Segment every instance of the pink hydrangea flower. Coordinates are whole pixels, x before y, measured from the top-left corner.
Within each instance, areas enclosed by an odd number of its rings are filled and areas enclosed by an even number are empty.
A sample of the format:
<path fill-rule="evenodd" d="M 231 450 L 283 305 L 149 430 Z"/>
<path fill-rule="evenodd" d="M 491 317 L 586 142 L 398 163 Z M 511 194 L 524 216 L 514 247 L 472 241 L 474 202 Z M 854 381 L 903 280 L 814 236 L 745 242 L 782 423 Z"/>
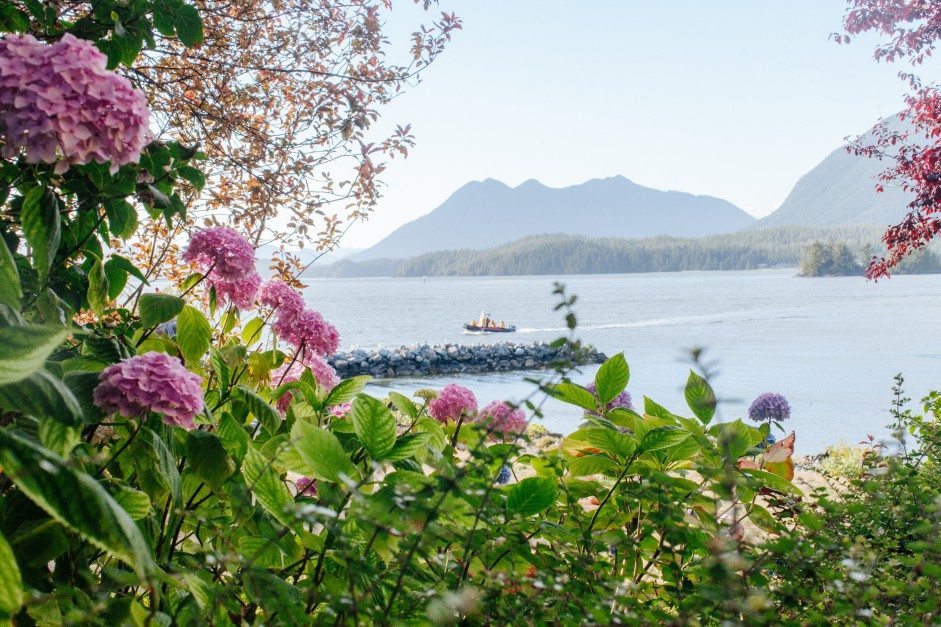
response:
<path fill-rule="evenodd" d="M 623 391 L 607 404 L 604 409 L 606 412 L 616 408 L 633 409 L 631 393 Z M 596 386 L 594 382 L 590 382 L 584 387 L 594 395 L 597 396 Z M 600 416 L 596 411 L 586 410 L 586 414 L 597 416 Z"/>
<path fill-rule="evenodd" d="M 348 402 L 330 407 L 329 412 L 331 416 L 338 418 L 342 418 L 346 416 L 350 411 L 352 406 L 352 402 Z"/>
<path fill-rule="evenodd" d="M 468 416 L 477 411 L 477 400 L 472 391 L 464 387 L 452 383 L 444 387 L 435 399 L 429 403 L 429 412 L 431 416 L 440 422 L 445 423 L 451 420 L 458 421 L 462 415 Z"/>
<path fill-rule="evenodd" d="M 295 483 L 298 495 L 302 496 L 317 497 L 317 480 L 307 477 L 299 477 Z"/>
<path fill-rule="evenodd" d="M 279 337 L 297 348 L 304 347 L 305 351 L 310 351 L 323 355 L 329 355 L 335 352 L 339 346 L 339 334 L 335 327 L 326 321 L 320 313 L 309 309 L 296 312 L 285 312 L 277 318 L 273 326 L 274 331 Z"/>
<path fill-rule="evenodd" d="M 331 366 L 318 354 L 307 351 L 305 351 L 302 360 L 305 366 L 310 369 L 319 386 L 328 392 L 334 388 L 338 384 L 340 380 L 335 369 Z"/>
<path fill-rule="evenodd" d="M 30 35 L 7 35 L 0 40 L 0 125 L 4 138 L 0 156 L 13 160 L 23 149 L 28 163 L 52 163 L 61 157 L 55 171 L 62 173 L 72 164 L 109 162 L 112 173 L 125 163 L 136 163 L 149 140 L 149 114 L 146 97 L 125 78 L 106 69 L 107 59 L 91 42 L 66 34 L 52 45 L 40 42 Z"/>
<path fill-rule="evenodd" d="M 282 281 L 276 280 L 270 280 L 263 284 L 259 293 L 259 299 L 262 304 L 278 311 L 278 315 L 287 315 L 299 312 L 304 309 L 304 303 L 303 296 L 299 292 Z"/>
<path fill-rule="evenodd" d="M 230 280 L 220 279 L 212 280 L 212 284 L 216 291 L 217 298 L 220 304 L 230 303 L 241 310 L 253 309 L 261 281 L 261 277 L 257 273 L 253 272 L 238 279 Z"/>
<path fill-rule="evenodd" d="M 220 226 L 198 230 L 192 234 L 190 241 L 182 256 L 185 261 L 197 264 L 204 272 L 208 272 L 210 280 L 235 281 L 255 272 L 255 262 L 254 249 L 248 241 L 232 228 Z"/>
<path fill-rule="evenodd" d="M 129 417 L 141 417 L 150 411 L 161 414 L 165 423 L 189 429 L 194 428 L 193 417 L 203 409 L 203 396 L 201 388 L 201 377 L 187 370 L 179 360 L 163 353 L 150 352 L 129 358 L 105 368 L 100 374 L 99 383 L 93 393 L 94 404 L 109 414 L 119 414 Z"/>
<path fill-rule="evenodd" d="M 478 421 L 492 432 L 503 436 L 523 433 L 527 426 L 527 419 L 522 409 L 514 409 L 507 403 L 503 401 L 493 401 L 482 409 L 478 415 Z"/>

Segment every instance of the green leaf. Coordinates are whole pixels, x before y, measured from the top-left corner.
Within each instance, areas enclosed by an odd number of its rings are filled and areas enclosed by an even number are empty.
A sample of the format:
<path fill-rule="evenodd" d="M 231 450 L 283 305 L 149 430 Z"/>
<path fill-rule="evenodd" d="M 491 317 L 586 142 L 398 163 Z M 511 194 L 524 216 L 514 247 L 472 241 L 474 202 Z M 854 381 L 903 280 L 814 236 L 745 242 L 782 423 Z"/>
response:
<path fill-rule="evenodd" d="M 719 449 L 725 453 L 731 461 L 735 462 L 749 450 L 756 442 L 760 441 L 761 437 L 756 430 L 746 425 L 739 419 L 733 422 L 719 423 L 710 428 L 709 432 L 717 438 Z"/>
<path fill-rule="evenodd" d="M 629 381 L 630 373 L 628 365 L 622 352 L 606 360 L 599 369 L 595 377 L 596 392 L 601 405 L 605 406 L 616 398 L 619 394 L 625 390 Z"/>
<path fill-rule="evenodd" d="M 594 428 L 580 430 L 573 435 L 578 435 L 578 439 L 605 452 L 620 458 L 626 459 L 632 456 L 637 448 L 637 441 L 630 436 L 621 433 L 612 429 Z"/>
<path fill-rule="evenodd" d="M 802 495 L 802 491 L 792 483 L 786 479 L 777 475 L 758 469 L 741 469 L 741 473 L 755 478 L 765 486 L 779 492 L 787 494 Z"/>
<path fill-rule="evenodd" d="M 130 448 L 126 457 L 132 461 L 134 471 L 138 473 L 140 487 L 144 489 L 152 499 L 159 501 L 169 495 L 173 504 L 177 506 L 182 505 L 182 482 L 177 465 L 177 459 L 162 438 L 154 431 L 147 427 L 142 427 L 136 439 Z"/>
<path fill-rule="evenodd" d="M 390 402 L 403 414 L 409 418 L 413 419 L 418 418 L 419 410 L 415 403 L 408 398 L 401 394 L 396 392 L 390 392 L 388 396 Z"/>
<path fill-rule="evenodd" d="M 179 315 L 177 321 L 177 334 L 176 339 L 186 363 L 198 363 L 205 354 L 209 347 L 212 339 L 212 329 L 206 317 L 198 310 L 190 305 L 185 305 Z"/>
<path fill-rule="evenodd" d="M 608 456 L 592 454 L 589 453 L 582 456 L 573 458 L 568 461 L 568 469 L 570 474 L 577 477 L 604 473 L 618 469 L 619 465 Z"/>
<path fill-rule="evenodd" d="M 128 274 L 136 278 L 146 285 L 150 285 L 143 273 L 129 260 L 121 255 L 111 254 L 108 263 L 123 270 Z"/>
<path fill-rule="evenodd" d="M 373 460 L 380 460 L 393 449 L 396 438 L 396 424 L 392 413 L 384 403 L 372 397 L 361 395 L 352 402 L 351 417 L 355 432 Z"/>
<path fill-rule="evenodd" d="M 525 517 L 537 514 L 551 507 L 556 501 L 558 494 L 558 487 L 555 479 L 547 477 L 529 477 L 511 486 L 507 496 L 507 509 L 510 514 L 518 514 Z"/>
<path fill-rule="evenodd" d="M 115 263 L 114 259 L 110 258 L 104 265 L 104 272 L 107 279 L 108 290 L 107 293 L 108 298 L 112 300 L 118 298 L 126 286 L 128 279 L 128 272 L 122 267 L 120 263 Z"/>
<path fill-rule="evenodd" d="M 42 445 L 63 458 L 67 458 L 73 449 L 81 440 L 81 434 L 79 429 L 55 420 L 42 420 L 39 425 L 39 438 Z"/>
<path fill-rule="evenodd" d="M 588 390 L 582 386 L 567 382 L 563 382 L 548 388 L 548 393 L 555 398 L 564 402 L 586 409 L 594 411 L 598 409 L 598 402 L 595 396 Z"/>
<path fill-rule="evenodd" d="M 206 182 L 204 174 L 198 169 L 191 166 L 183 165 L 178 168 L 179 174 L 193 186 L 198 191 L 202 191 Z"/>
<path fill-rule="evenodd" d="M 39 418 L 48 417 L 67 425 L 77 425 L 82 423 L 83 413 L 81 405 L 72 392 L 63 382 L 47 371 L 38 370 L 25 379 L 17 382 L 0 385 L 0 407 L 9 411 L 16 411 Z"/>
<path fill-rule="evenodd" d="M 685 398 L 689 407 L 693 412 L 704 424 L 708 424 L 715 415 L 717 400 L 715 395 L 709 383 L 702 377 L 691 370 L 688 379 L 685 390 Z"/>
<path fill-rule="evenodd" d="M 18 311 L 20 308 L 23 295 L 18 271 L 13 256 L 6 243 L 0 237 L 0 303 L 7 305 Z"/>
<path fill-rule="evenodd" d="M 188 433 L 186 448 L 187 461 L 195 474 L 213 488 L 217 490 L 235 470 L 235 465 L 228 456 L 222 441 L 216 434 L 195 430 Z"/>
<path fill-rule="evenodd" d="M 230 413 L 224 413 L 220 421 L 218 432 L 222 440 L 223 445 L 228 453 L 238 460 L 243 459 L 251 443 L 250 437 L 243 426 L 238 423 Z"/>
<path fill-rule="evenodd" d="M 359 394 L 362 392 L 366 385 L 373 377 L 366 375 L 362 375 L 343 380 L 332 389 L 325 400 L 325 406 L 330 406 L 339 405 L 354 399 Z"/>
<path fill-rule="evenodd" d="M 128 514 L 134 520 L 141 520 L 149 516 L 151 511 L 152 505 L 150 499 L 146 493 L 126 486 L 120 486 L 112 495 L 118 503 Z"/>
<path fill-rule="evenodd" d="M 171 6 L 169 2 L 155 2 L 153 12 L 153 21 L 155 29 L 162 35 L 166 37 L 172 37 L 176 34 L 174 26 L 173 13 L 176 6 Z"/>
<path fill-rule="evenodd" d="M 53 351 L 60 346 L 69 334 L 68 329 L 58 326 L 29 325 L 29 326 L 0 327 L 0 385 L 24 380 L 41 368 Z"/>
<path fill-rule="evenodd" d="M 142 580 L 149 580 L 156 570 L 147 542 L 132 519 L 97 481 L 88 475 L 76 470 L 65 460 L 8 431 L 0 431 L 0 463 L 5 473 L 28 498 L 54 518 L 77 533 L 90 543 L 112 554 L 130 565 Z"/>
<path fill-rule="evenodd" d="M 106 214 L 108 219 L 109 229 L 112 235 L 125 240 L 133 236 L 137 230 L 138 222 L 138 217 L 136 209 L 123 198 L 111 199 L 105 206 Z"/>
<path fill-rule="evenodd" d="M 21 574 L 12 550 L 4 536 L 0 532 L 0 621 L 10 620 L 19 610 L 25 600 L 25 596 Z"/>
<path fill-rule="evenodd" d="M 261 424 L 270 435 L 274 435 L 279 429 L 282 422 L 282 418 L 279 412 L 270 403 L 260 396 L 250 388 L 244 385 L 238 385 L 236 388 L 240 397 L 246 404 L 249 410 Z"/>
<path fill-rule="evenodd" d="M 153 293 L 148 293 L 141 296 L 138 306 L 141 322 L 144 327 L 151 327 L 171 320 L 181 313 L 185 304 L 183 299 L 172 295 Z"/>
<path fill-rule="evenodd" d="M 241 336 L 243 343 L 247 346 L 251 346 L 262 339 L 262 329 L 264 325 L 264 319 L 256 317 L 249 321 L 243 326 Z"/>
<path fill-rule="evenodd" d="M 341 483 L 343 476 L 354 479 L 358 477 L 357 469 L 335 435 L 330 432 L 309 423 L 297 420 L 292 428 L 291 437 L 297 457 L 302 462 L 302 467 L 290 469 L 306 476 L 336 483 Z"/>
<path fill-rule="evenodd" d="M 100 259 L 96 259 L 91 268 L 88 275 L 89 286 L 87 293 L 87 298 L 89 306 L 95 313 L 101 314 L 108 303 L 109 285 L 108 278 Z"/>
<path fill-rule="evenodd" d="M 39 275 L 41 281 L 45 280 L 54 260 L 61 236 L 61 230 L 58 203 L 54 193 L 50 188 L 40 187 L 34 187 L 25 195 L 20 214 L 21 225 L 24 235 L 32 250 L 33 264 Z"/>
<path fill-rule="evenodd" d="M 192 47 L 200 44 L 203 40 L 203 26 L 199 13 L 196 8 L 190 5 L 182 5 L 177 8 L 173 15 L 173 22 L 176 33 L 181 42 L 188 47 Z"/>
<path fill-rule="evenodd" d="M 638 454 L 670 448 L 690 437 L 689 433 L 680 429 L 669 427 L 660 427 L 652 430 L 645 434 L 638 447 Z"/>
<path fill-rule="evenodd" d="M 293 504 L 293 499 L 287 487 L 273 468 L 271 463 L 253 447 L 249 446 L 244 459 L 241 471 L 245 479 L 248 488 L 255 496 L 259 504 L 278 520 L 288 526 L 293 526 L 295 522 L 289 511 Z"/>
<path fill-rule="evenodd" d="M 416 455 L 419 451 L 423 450 L 432 438 L 432 434 L 426 432 L 409 434 L 401 436 L 396 440 L 395 444 L 390 452 L 383 457 L 388 461 L 397 461 L 410 458 Z"/>

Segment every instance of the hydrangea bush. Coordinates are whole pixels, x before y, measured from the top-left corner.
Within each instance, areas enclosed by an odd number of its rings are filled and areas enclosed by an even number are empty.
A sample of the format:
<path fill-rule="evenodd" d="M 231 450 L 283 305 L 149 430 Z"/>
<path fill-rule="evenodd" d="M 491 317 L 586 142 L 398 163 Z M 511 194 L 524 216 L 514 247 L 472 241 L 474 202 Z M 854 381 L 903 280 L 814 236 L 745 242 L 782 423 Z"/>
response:
<path fill-rule="evenodd" d="M 824 620 L 930 622 L 938 618 L 938 480 L 938 401 L 926 402 L 925 417 L 903 416 L 919 440 L 919 453 L 886 462 L 875 489 L 862 482 L 851 495 L 862 508 L 816 497 L 792 484 L 794 433 L 769 445 L 768 426 L 716 421 L 716 396 L 706 379 L 691 372 L 685 388 L 686 409 L 668 409 L 645 397 L 635 410 L 627 390 L 631 373 L 622 353 L 605 361 L 588 387 L 573 382 L 582 375 L 563 362 L 539 381 L 533 397 L 517 405 L 498 400 L 479 409 L 473 393 L 457 384 L 413 396 L 369 394 L 366 376 L 340 381 L 324 359 L 339 347 L 339 332 L 288 283 L 260 281 L 251 244 L 234 230 L 217 226 L 193 232 L 185 251 L 194 273 L 175 288 L 158 291 L 131 262 L 111 252 L 110 240 L 133 237 L 138 209 L 171 222 L 186 215 L 180 187 L 201 188 L 197 149 L 145 140 L 147 114 L 127 81 L 107 71 L 93 45 L 66 33 L 51 44 L 12 34 L 0 39 L 0 203 L 0 623 L 31 624 L 643 624 L 815 624 Z M 526 427 L 541 414 L 542 393 L 584 410 L 584 421 L 571 435 L 534 447 Z M 189 6 L 168 27 L 164 4 L 140 2 L 114 11 L 144 11 L 112 31 L 123 42 L 151 23 L 198 44 Z M 73 26 L 108 51 L 109 66 L 132 63 L 137 51 L 110 44 L 108 10 Z M 575 328 L 574 301 L 559 290 L 568 325 Z M 869 502 L 880 507 L 877 522 L 859 514 Z M 2 23 L 23 24 L 15 6 Z M 884 542 L 879 529 L 891 529 L 897 542 Z M 892 581 L 870 583 L 875 572 Z"/>

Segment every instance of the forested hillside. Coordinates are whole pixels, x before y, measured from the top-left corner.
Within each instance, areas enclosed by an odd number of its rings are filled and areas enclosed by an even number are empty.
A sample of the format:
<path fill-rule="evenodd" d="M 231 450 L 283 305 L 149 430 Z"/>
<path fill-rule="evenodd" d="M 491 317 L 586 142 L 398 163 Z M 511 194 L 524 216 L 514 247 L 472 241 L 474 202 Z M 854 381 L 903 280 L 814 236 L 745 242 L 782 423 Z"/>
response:
<path fill-rule="evenodd" d="M 429 253 L 405 259 L 381 259 L 358 262 L 344 260 L 327 267 L 312 269 L 307 276 L 336 277 L 397 276 L 472 276 L 612 273 L 704 270 L 742 270 L 781 266 L 797 266 L 804 247 L 816 240 L 845 242 L 853 251 L 868 245 L 875 248 L 880 238 L 880 229 L 864 227 L 813 228 L 786 226 L 699 238 L 657 237 L 643 239 L 593 238 L 563 235 L 546 235 L 529 237 L 487 250 L 454 250 Z"/>

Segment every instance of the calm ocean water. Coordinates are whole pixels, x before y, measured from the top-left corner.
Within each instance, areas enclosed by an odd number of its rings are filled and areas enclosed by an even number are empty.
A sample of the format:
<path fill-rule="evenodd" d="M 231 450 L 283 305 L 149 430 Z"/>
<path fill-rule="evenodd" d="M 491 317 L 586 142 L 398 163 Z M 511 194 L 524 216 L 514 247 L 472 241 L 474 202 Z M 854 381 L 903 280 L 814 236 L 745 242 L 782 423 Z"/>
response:
<path fill-rule="evenodd" d="M 686 410 L 681 391 L 689 370 L 688 350 L 704 346 L 706 361 L 715 361 L 718 374 L 712 381 L 721 400 L 719 412 L 722 421 L 744 416 L 752 398 L 764 391 L 780 391 L 790 400 L 799 453 L 817 452 L 836 442 L 856 443 L 869 433 L 885 438 L 893 374 L 905 373 L 907 394 L 917 401 L 930 389 L 941 387 L 941 326 L 936 323 L 941 298 L 941 275 L 896 277 L 874 284 L 858 278 L 795 279 L 793 269 L 740 272 L 700 272 L 552 277 L 385 279 L 314 279 L 306 291 L 307 300 L 337 326 L 341 332 L 343 348 L 384 346 L 391 347 L 425 341 L 433 343 L 552 340 L 565 333 L 562 315 L 552 310 L 558 298 L 551 293 L 553 281 L 560 279 L 577 298 L 578 337 L 610 355 L 623 350 L 632 370 L 629 389 L 637 404 L 645 395 L 681 414 Z M 474 390 L 482 404 L 495 399 L 519 400 L 533 391 L 533 385 L 525 380 L 532 372 L 432 379 L 402 379 L 372 384 L 406 393 L 456 380 Z M 461 325 L 484 310 L 520 328 L 517 334 L 504 336 L 465 336 Z M 573 430 L 581 417 L 575 409 L 549 399 L 544 405 L 546 428 L 563 433 Z M 597 367 L 584 368 L 584 380 L 589 381 Z"/>

